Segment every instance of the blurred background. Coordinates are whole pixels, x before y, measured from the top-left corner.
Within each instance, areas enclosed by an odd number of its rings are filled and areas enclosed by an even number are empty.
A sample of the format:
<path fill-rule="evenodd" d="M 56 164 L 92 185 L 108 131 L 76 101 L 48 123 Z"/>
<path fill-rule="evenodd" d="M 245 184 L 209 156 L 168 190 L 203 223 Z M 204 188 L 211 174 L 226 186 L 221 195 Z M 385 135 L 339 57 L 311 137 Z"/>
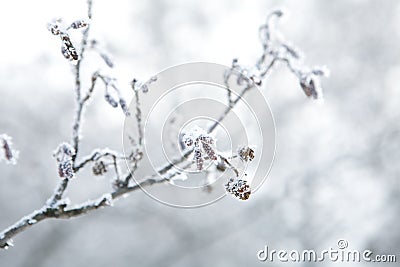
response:
<path fill-rule="evenodd" d="M 278 66 L 262 88 L 274 114 L 277 131 L 277 150 L 273 168 L 263 187 L 248 201 L 240 202 L 230 197 L 200 209 L 176 209 L 158 203 L 140 191 L 116 202 L 115 206 L 70 220 L 47 220 L 17 236 L 12 250 L 0 251 L 1 266 L 128 266 L 257 266 L 269 264 L 257 260 L 257 252 L 266 245 L 273 249 L 310 249 L 321 250 L 336 246 L 337 239 L 346 239 L 351 249 L 370 249 L 376 254 L 399 254 L 400 246 L 400 187 L 399 183 L 400 167 L 400 89 L 398 83 L 400 75 L 400 3 L 396 1 L 318 1 L 314 0 L 288 1 L 269 0 L 249 1 L 230 0 L 176 1 L 159 0 L 141 1 L 94 1 L 92 35 L 113 57 L 115 68 L 111 71 L 93 54 L 87 59 L 93 63 L 84 66 L 86 87 L 92 72 L 99 68 L 118 78 L 125 98 L 132 99 L 129 83 L 133 77 L 144 80 L 169 66 L 192 61 L 207 61 L 229 65 L 235 56 L 243 64 L 252 65 L 262 51 L 258 38 L 258 28 L 272 8 L 285 7 L 291 14 L 279 27 L 284 36 L 304 52 L 306 65 L 327 65 L 331 71 L 331 78 L 323 80 L 325 103 L 321 105 L 306 99 L 295 78 L 282 66 Z M 53 18 L 61 17 L 68 21 L 85 18 L 86 4 L 84 0 L 58 1 L 15 1 L 2 2 L 0 10 L 0 133 L 8 133 L 21 154 L 17 166 L 0 164 L 0 229 L 4 229 L 24 215 L 42 206 L 59 181 L 52 153 L 60 142 L 70 140 L 72 119 L 74 114 L 72 66 L 61 56 L 59 39 L 47 32 L 46 25 Z M 122 150 L 123 113 L 106 105 L 100 88 L 87 111 L 83 132 L 83 153 L 98 146 Z M 67 193 L 72 202 L 77 203 L 109 191 L 109 178 L 95 179 L 88 171 L 80 174 L 70 185 Z M 329 266 L 334 264 L 328 261 L 320 265 Z M 388 263 L 376 266 L 395 266 Z M 297 266 L 309 266 L 308 262 Z"/>

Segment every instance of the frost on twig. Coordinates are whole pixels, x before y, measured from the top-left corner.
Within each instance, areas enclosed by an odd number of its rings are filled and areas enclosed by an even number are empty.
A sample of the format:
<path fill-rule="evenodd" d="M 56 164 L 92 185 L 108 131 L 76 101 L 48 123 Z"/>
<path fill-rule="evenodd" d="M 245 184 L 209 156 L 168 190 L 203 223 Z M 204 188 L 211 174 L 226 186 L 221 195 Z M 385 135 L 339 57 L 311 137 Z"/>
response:
<path fill-rule="evenodd" d="M 122 97 L 121 93 L 116 84 L 116 79 L 114 78 L 97 73 L 95 78 L 100 78 L 102 82 L 103 82 L 105 86 L 105 90 L 104 97 L 107 103 L 114 108 L 120 106 L 125 116 L 130 116 L 130 112 L 127 103 L 123 97 Z"/>
<path fill-rule="evenodd" d="M 71 40 L 69 35 L 68 32 L 70 29 L 78 29 L 83 28 L 88 26 L 88 22 L 84 20 L 78 20 L 73 22 L 68 26 L 66 27 L 61 19 L 56 19 L 49 23 L 48 24 L 48 29 L 53 35 L 57 35 L 60 36 L 61 42 L 61 51 L 64 57 L 74 63 L 75 63 L 79 60 L 79 56 L 77 51 Z"/>
<path fill-rule="evenodd" d="M 92 17 L 92 0 L 87 0 L 88 6 L 87 19 L 79 20 L 66 24 L 60 19 L 54 21 L 48 25 L 49 32 L 60 38 L 63 56 L 75 64 L 74 69 L 76 112 L 72 128 L 72 142 L 60 144 L 54 154 L 57 161 L 59 175 L 62 179 L 50 197 L 42 207 L 25 216 L 0 233 L 0 248 L 7 248 L 11 246 L 13 237 L 41 221 L 49 218 L 66 219 L 83 215 L 100 208 L 112 205 L 114 200 L 131 192 L 138 190 L 143 186 L 150 186 L 154 184 L 187 179 L 187 176 L 180 171 L 175 170 L 174 165 L 184 163 L 189 155 L 194 154 L 194 160 L 183 166 L 183 171 L 195 163 L 198 170 L 203 170 L 205 160 L 212 160 L 216 166 L 213 172 L 229 170 L 234 172 L 235 178 L 230 178 L 225 186 L 226 191 L 240 199 L 247 200 L 252 192 L 249 183 L 240 177 L 239 169 L 234 166 L 232 159 L 236 157 L 245 162 L 250 161 L 254 158 L 254 150 L 248 147 L 241 148 L 236 155 L 229 157 L 217 152 L 215 145 L 216 141 L 212 134 L 220 122 L 224 120 L 243 96 L 251 89 L 262 84 L 276 62 L 284 62 L 299 80 L 300 87 L 308 97 L 321 99 L 320 78 L 328 73 L 323 69 L 319 68 L 308 69 L 301 64 L 301 53 L 293 46 L 284 40 L 274 31 L 273 20 L 282 16 L 284 12 L 277 10 L 268 15 L 266 23 L 260 27 L 260 37 L 263 48 L 263 52 L 256 64 L 251 67 L 242 66 L 237 59 L 233 60 L 231 69 L 225 73 L 224 79 L 228 90 L 230 82 L 234 81 L 242 88 L 237 97 L 233 98 L 229 89 L 228 93 L 229 105 L 220 115 L 217 121 L 206 130 L 196 130 L 185 133 L 180 141 L 188 147 L 182 155 L 159 167 L 154 174 L 149 174 L 133 185 L 132 178 L 134 173 L 143 157 L 143 147 L 142 111 L 140 105 L 139 92 L 148 93 L 150 83 L 157 82 L 157 77 L 153 77 L 145 83 L 141 83 L 134 79 L 131 85 L 134 90 L 135 116 L 138 127 L 137 136 L 129 136 L 133 150 L 124 155 L 109 149 L 95 149 L 89 155 L 81 157 L 79 148 L 81 143 L 80 132 L 83 122 L 84 110 L 93 94 L 97 81 L 103 82 L 105 86 L 104 99 L 113 107 L 120 107 L 126 116 L 130 115 L 127 105 L 118 88 L 114 79 L 95 71 L 91 78 L 91 83 L 86 91 L 82 92 L 81 62 L 85 59 L 86 51 L 91 48 L 102 58 L 108 67 L 113 67 L 114 63 L 94 39 L 89 39 L 90 24 Z M 71 179 L 76 176 L 80 170 L 88 166 L 92 168 L 93 175 L 97 176 L 106 174 L 114 169 L 115 175 L 111 185 L 110 192 L 102 194 L 96 199 L 77 204 L 72 206 L 69 201 L 64 195 Z M 0 135 L 0 157 L 11 163 L 15 162 L 17 152 L 12 149 L 11 139 L 6 135 Z M 68 31 L 81 29 L 82 34 L 80 44 L 72 42 Z M 130 170 L 124 173 L 119 168 L 121 162 L 127 162 Z"/>
<path fill-rule="evenodd" d="M 13 149 L 12 138 L 6 134 L 1 134 L 0 137 L 0 161 L 5 160 L 6 163 L 11 164 L 16 164 L 17 162 L 19 152 L 18 151 Z"/>
<path fill-rule="evenodd" d="M 274 10 L 267 17 L 265 24 L 261 25 L 259 29 L 259 35 L 263 50 L 261 55 L 255 65 L 249 67 L 239 64 L 237 58 L 232 61 L 231 69 L 226 72 L 224 78 L 225 84 L 227 88 L 228 102 L 231 107 L 233 101 L 229 83 L 231 76 L 234 76 L 237 85 L 244 85 L 248 87 L 256 85 L 260 86 L 277 62 L 285 63 L 290 71 L 297 77 L 300 87 L 308 97 L 315 99 L 323 99 L 320 77 L 329 76 L 329 70 L 325 67 L 316 67 L 310 68 L 303 65 L 302 61 L 304 56 L 297 47 L 286 41 L 276 29 L 274 24 L 275 20 L 281 18 L 286 13 L 282 10 Z"/>
<path fill-rule="evenodd" d="M 98 41 L 93 39 L 93 40 L 90 41 L 90 48 L 98 53 L 98 55 L 102 58 L 104 62 L 109 68 L 113 68 L 114 67 L 114 63 L 110 55 L 101 47 L 100 46 Z"/>

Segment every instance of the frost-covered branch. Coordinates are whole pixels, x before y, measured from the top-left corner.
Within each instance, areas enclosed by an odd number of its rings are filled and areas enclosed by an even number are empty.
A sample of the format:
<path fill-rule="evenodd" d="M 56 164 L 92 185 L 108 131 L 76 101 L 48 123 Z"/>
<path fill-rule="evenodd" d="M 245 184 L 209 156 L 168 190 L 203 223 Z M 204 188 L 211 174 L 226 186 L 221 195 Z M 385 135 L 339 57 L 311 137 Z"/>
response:
<path fill-rule="evenodd" d="M 225 186 L 227 191 L 240 199 L 245 200 L 249 198 L 251 191 L 249 184 L 239 177 L 239 171 L 234 165 L 231 159 L 238 158 L 243 161 L 251 161 L 254 157 L 254 150 L 248 147 L 242 147 L 234 157 L 226 157 L 215 149 L 212 133 L 235 107 L 248 91 L 261 86 L 277 62 L 283 62 L 298 79 L 301 87 L 307 96 L 317 99 L 322 97 L 320 86 L 320 77 L 327 73 L 323 68 L 307 68 L 302 65 L 300 52 L 274 32 L 273 20 L 282 16 L 283 11 L 275 11 L 268 15 L 266 22 L 260 28 L 260 37 L 263 49 L 262 54 L 254 65 L 250 67 L 246 67 L 239 64 L 237 59 L 233 59 L 231 68 L 224 74 L 224 79 L 227 90 L 228 106 L 219 116 L 216 122 L 207 129 L 190 132 L 182 136 L 182 142 L 186 147 L 182 154 L 164 165 L 157 168 L 156 172 L 140 179 L 137 176 L 133 184 L 133 174 L 139 166 L 143 155 L 143 134 L 142 115 L 139 92 L 147 93 L 149 84 L 156 81 L 157 77 L 152 77 L 147 83 L 141 84 L 135 78 L 131 83 L 134 93 L 135 115 L 138 131 L 136 137 L 130 137 L 132 152 L 124 155 L 109 149 L 95 149 L 89 154 L 85 156 L 80 156 L 80 145 L 82 141 L 80 135 L 85 108 L 87 107 L 99 82 L 105 86 L 104 93 L 104 100 L 113 107 L 120 106 L 125 116 L 130 116 L 130 112 L 115 79 L 99 71 L 94 71 L 87 89 L 83 91 L 81 68 L 85 58 L 86 51 L 91 49 L 97 53 L 111 69 L 114 65 L 107 54 L 102 51 L 97 41 L 89 39 L 92 16 L 92 0 L 87 0 L 88 8 L 87 19 L 75 21 L 66 25 L 62 20 L 58 19 L 49 24 L 48 29 L 54 35 L 60 37 L 62 54 L 74 67 L 74 86 L 76 111 L 72 127 L 72 138 L 70 142 L 61 143 L 53 153 L 58 167 L 58 175 L 61 179 L 59 184 L 43 206 L 39 209 L 24 217 L 0 233 L 0 248 L 7 248 L 12 245 L 12 238 L 43 220 L 52 218 L 59 219 L 67 219 L 83 215 L 103 207 L 112 206 L 114 200 L 124 195 L 137 190 L 142 187 L 169 181 L 181 173 L 173 167 L 179 163 L 184 171 L 194 163 L 198 170 L 202 170 L 204 160 L 211 160 L 216 162 L 218 171 L 232 170 L 234 175 Z M 115 174 L 110 192 L 101 195 L 96 199 L 73 205 L 64 196 L 71 179 L 79 179 L 77 174 L 89 164 L 92 168 L 93 175 L 104 175 L 110 166 Z M 12 149 L 11 140 L 7 135 L 0 135 L 0 156 L 11 162 L 16 158 L 16 152 Z M 68 35 L 71 30 L 83 30 L 79 48 L 76 47 Z M 235 98 L 230 89 L 231 82 L 235 82 L 241 88 Z M 123 161 L 129 163 L 129 170 L 125 173 L 121 172 L 120 165 Z M 192 154 L 194 160 L 182 164 Z"/>

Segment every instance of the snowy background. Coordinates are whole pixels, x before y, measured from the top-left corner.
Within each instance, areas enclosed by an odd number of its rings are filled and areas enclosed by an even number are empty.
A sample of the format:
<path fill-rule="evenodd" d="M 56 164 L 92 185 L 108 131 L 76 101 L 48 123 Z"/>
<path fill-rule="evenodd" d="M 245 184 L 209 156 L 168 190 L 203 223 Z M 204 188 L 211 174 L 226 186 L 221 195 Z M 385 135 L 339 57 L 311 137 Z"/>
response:
<path fill-rule="evenodd" d="M 252 64 L 261 51 L 257 31 L 268 11 L 278 6 L 285 6 L 292 14 L 280 27 L 285 37 L 303 50 L 308 65 L 328 65 L 332 76 L 324 81 L 325 104 L 319 105 L 306 99 L 292 75 L 283 67 L 278 67 L 263 88 L 275 117 L 277 129 L 277 148 L 275 162 L 267 182 L 248 202 L 239 202 L 229 197 L 204 208 L 191 210 L 170 208 L 155 201 L 139 191 L 115 203 L 115 207 L 106 209 L 67 221 L 48 220 L 15 237 L 15 247 L 7 251 L 0 251 L 1 266 L 225 266 L 261 266 L 266 264 L 258 261 L 256 253 L 266 245 L 276 249 L 312 249 L 321 250 L 335 247 L 339 238 L 345 238 L 352 249 L 369 249 L 378 254 L 400 254 L 400 184 L 400 89 L 398 84 L 400 75 L 400 3 L 396 1 L 310 1 L 242 1 L 236 0 L 170 1 L 164 0 L 138 1 L 94 1 L 93 34 L 113 56 L 116 67 L 111 74 L 117 77 L 126 97 L 131 99 L 129 81 L 134 77 L 145 79 L 169 66 L 190 61 L 208 61 L 229 65 L 233 57 L 238 57 L 241 63 Z M 0 164 L 0 230 L 42 205 L 59 180 L 52 152 L 60 142 L 70 139 L 70 131 L 73 115 L 73 76 L 68 62 L 62 57 L 58 38 L 51 35 L 46 28 L 47 22 L 56 17 L 62 17 L 69 21 L 85 17 L 85 1 L 3 1 L 0 8 L 0 133 L 7 132 L 12 138 L 21 156 L 17 166 Z M 95 147 L 110 147 L 120 151 L 123 119 L 122 113 L 109 107 L 98 93 L 87 112 L 86 123 L 83 128 L 83 150 L 89 152 Z M 73 202 L 85 200 L 109 189 L 109 179 L 93 179 L 88 172 L 72 183 L 67 193 Z M 105 68 L 100 61 L 95 67 Z"/>

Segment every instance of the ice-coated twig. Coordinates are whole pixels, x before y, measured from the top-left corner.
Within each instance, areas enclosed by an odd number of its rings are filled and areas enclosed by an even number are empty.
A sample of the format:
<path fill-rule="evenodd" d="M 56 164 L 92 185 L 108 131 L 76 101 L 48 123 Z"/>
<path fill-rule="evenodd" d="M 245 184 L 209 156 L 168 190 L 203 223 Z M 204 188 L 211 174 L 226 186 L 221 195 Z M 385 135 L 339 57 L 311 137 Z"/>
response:
<path fill-rule="evenodd" d="M 12 244 L 12 238 L 41 221 L 52 218 L 59 219 L 66 219 L 83 215 L 103 207 L 111 206 L 114 200 L 124 195 L 137 190 L 142 187 L 165 182 L 180 174 L 180 172 L 174 169 L 174 165 L 183 163 L 194 151 L 193 147 L 187 148 L 181 156 L 158 168 L 155 174 L 144 177 L 135 184 L 130 183 L 134 172 L 143 156 L 142 147 L 143 141 L 142 114 L 140 106 L 139 87 L 145 94 L 148 90 L 148 85 L 156 81 L 158 77 L 152 77 L 146 84 L 140 84 L 135 80 L 131 83 L 135 93 L 135 102 L 136 106 L 135 117 L 138 128 L 138 142 L 129 156 L 124 156 L 114 151 L 107 149 L 97 149 L 78 161 L 79 150 L 81 141 L 80 136 L 83 112 L 93 94 L 96 84 L 99 79 L 106 85 L 106 100 L 113 106 L 120 105 L 126 115 L 128 111 L 126 103 L 122 98 L 119 90 L 116 86 L 114 80 L 96 71 L 92 76 L 90 86 L 82 97 L 81 78 L 81 66 L 85 56 L 85 52 L 88 47 L 88 41 L 92 16 L 92 0 L 87 0 L 88 6 L 88 20 L 73 22 L 66 30 L 83 28 L 82 38 L 78 56 L 74 69 L 76 111 L 72 129 L 72 139 L 70 143 L 64 143 L 59 146 L 55 154 L 57 162 L 65 164 L 59 169 L 61 181 L 43 207 L 24 217 L 0 233 L 0 248 L 9 248 Z M 220 115 L 217 121 L 207 129 L 206 134 L 212 133 L 220 122 L 222 122 L 243 96 L 251 89 L 261 85 L 272 69 L 276 62 L 284 62 L 288 67 L 299 79 L 300 86 L 309 97 L 320 98 L 319 77 L 327 73 L 322 69 L 314 68 L 310 70 L 301 66 L 299 60 L 301 55 L 293 46 L 277 37 L 278 35 L 273 33 L 272 21 L 276 18 L 283 16 L 283 12 L 278 10 L 268 14 L 266 23 L 260 27 L 260 37 L 263 48 L 263 53 L 253 67 L 249 68 L 239 65 L 237 59 L 233 60 L 231 69 L 225 73 L 224 80 L 228 94 L 228 106 Z M 72 206 L 64 196 L 70 179 L 90 163 L 94 164 L 93 169 L 94 175 L 101 175 L 107 171 L 107 166 L 112 164 L 116 173 L 111 191 L 94 199 Z M 239 171 L 230 160 L 238 156 L 245 161 L 250 160 L 254 157 L 253 150 L 246 148 L 230 159 L 215 152 L 211 147 L 207 147 L 208 141 L 204 140 L 206 144 L 203 148 L 206 155 L 203 159 L 218 159 L 217 170 L 232 169 L 236 176 L 239 177 Z M 244 200 L 249 197 L 251 190 L 246 181 L 239 179 L 231 179 L 226 186 L 227 191 Z M 61 26 L 61 19 L 49 24 L 49 31 L 55 35 L 67 36 Z M 229 88 L 229 84 L 232 78 L 242 88 L 235 98 Z M 132 165 L 132 170 L 122 174 L 119 169 L 119 162 L 126 160 Z M 198 162 L 188 162 L 181 168 L 185 169 Z M 118 101 L 112 97 L 111 93 L 117 94 Z M 3 150 L 9 150 L 4 143 Z M 68 50 L 69 54 L 74 50 Z M 10 148 L 10 142 L 6 143 Z M 64 41 L 68 43 L 69 38 Z"/>

